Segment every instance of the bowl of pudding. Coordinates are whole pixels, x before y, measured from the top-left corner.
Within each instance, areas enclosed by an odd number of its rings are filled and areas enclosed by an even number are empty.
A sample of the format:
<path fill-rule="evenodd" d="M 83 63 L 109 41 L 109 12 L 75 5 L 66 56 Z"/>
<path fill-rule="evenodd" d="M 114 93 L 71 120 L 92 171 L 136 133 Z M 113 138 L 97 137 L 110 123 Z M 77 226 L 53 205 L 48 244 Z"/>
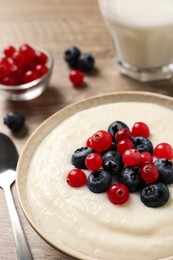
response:
<path fill-rule="evenodd" d="M 163 141 L 173 144 L 172 130 L 173 126 L 173 98 L 163 95 L 145 92 L 116 92 L 89 98 L 68 106 L 54 114 L 39 126 L 31 136 L 22 151 L 17 168 L 17 190 L 21 206 L 27 219 L 36 232 L 49 244 L 59 250 L 77 259 L 96 260 L 118 259 L 125 260 L 142 260 L 173 259 L 173 184 L 169 185 L 170 196 L 168 201 L 164 206 L 156 208 L 146 207 L 141 201 L 138 193 L 131 193 L 130 199 L 122 205 L 114 205 L 107 198 L 106 193 L 97 194 L 92 192 L 85 186 L 78 188 L 73 188 L 67 184 L 66 178 L 69 171 L 74 167 L 71 162 L 71 157 L 76 149 L 85 145 L 88 137 L 98 130 L 105 129 L 115 120 L 120 120 L 124 122 L 131 128 L 134 122 L 143 121 L 149 125 L 151 132 L 151 139 L 154 146 Z"/>

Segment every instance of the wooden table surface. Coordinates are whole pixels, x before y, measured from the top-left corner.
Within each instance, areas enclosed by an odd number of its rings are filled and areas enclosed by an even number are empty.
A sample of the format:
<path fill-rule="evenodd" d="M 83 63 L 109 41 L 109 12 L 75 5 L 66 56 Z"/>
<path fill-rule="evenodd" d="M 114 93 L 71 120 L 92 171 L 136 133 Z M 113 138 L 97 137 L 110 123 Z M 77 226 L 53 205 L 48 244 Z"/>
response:
<path fill-rule="evenodd" d="M 8 101 L 0 92 L 0 130 L 12 138 L 20 154 L 24 145 L 29 137 L 39 124 L 55 112 L 71 103 L 93 95 L 115 91 L 124 91 L 128 90 L 147 91 L 155 92 L 173 96 L 173 80 L 165 81 L 148 84 L 140 83 L 124 76 L 120 75 L 115 64 L 114 52 L 111 40 L 99 11 L 97 0 L 32 0 L 28 1 L 20 0 L 0 0 L 0 47 L 1 51 L 9 44 L 16 46 L 26 43 L 46 49 L 52 53 L 55 61 L 55 65 L 49 86 L 41 96 L 31 101 L 23 102 Z M 63 58 L 64 49 L 74 45 L 79 47 L 84 52 L 90 52 L 96 59 L 97 74 L 85 76 L 85 87 L 80 89 L 75 89 L 71 84 L 68 78 L 69 69 Z M 54 249 L 41 239 L 28 223 L 23 214 L 19 204 L 15 184 L 12 189 L 15 201 L 34 259 L 56 260 L 61 259 L 73 259 Z M 0 260 L 13 260 L 17 259 L 15 245 L 3 191 L 1 188 L 0 193 Z M 26 128 L 18 134 L 12 134 L 8 128 L 4 125 L 3 120 L 4 116 L 9 112 L 14 110 L 22 112 L 26 118 Z"/>

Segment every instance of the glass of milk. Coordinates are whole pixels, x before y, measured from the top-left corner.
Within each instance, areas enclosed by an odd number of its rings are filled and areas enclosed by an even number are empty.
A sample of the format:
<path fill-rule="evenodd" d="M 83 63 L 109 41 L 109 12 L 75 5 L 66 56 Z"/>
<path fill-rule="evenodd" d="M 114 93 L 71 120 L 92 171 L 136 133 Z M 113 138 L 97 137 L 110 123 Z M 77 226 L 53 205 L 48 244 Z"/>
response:
<path fill-rule="evenodd" d="M 112 37 L 116 52 L 116 56 L 117 64 L 121 73 L 143 82 L 166 79 L 171 78 L 173 73 L 173 0 L 98 0 L 100 7 L 102 13 Z"/>

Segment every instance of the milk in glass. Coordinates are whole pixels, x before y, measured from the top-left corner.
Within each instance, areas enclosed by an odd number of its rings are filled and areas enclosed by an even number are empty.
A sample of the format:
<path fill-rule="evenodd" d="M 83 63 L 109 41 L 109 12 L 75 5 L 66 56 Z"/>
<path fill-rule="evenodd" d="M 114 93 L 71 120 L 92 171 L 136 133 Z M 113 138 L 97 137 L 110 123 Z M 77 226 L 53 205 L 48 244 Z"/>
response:
<path fill-rule="evenodd" d="M 173 51 L 173 0 L 99 0 L 100 7 L 112 36 L 115 45 L 117 62 L 121 72 L 142 81 L 146 81 L 158 79 L 170 78 L 172 75 Z"/>

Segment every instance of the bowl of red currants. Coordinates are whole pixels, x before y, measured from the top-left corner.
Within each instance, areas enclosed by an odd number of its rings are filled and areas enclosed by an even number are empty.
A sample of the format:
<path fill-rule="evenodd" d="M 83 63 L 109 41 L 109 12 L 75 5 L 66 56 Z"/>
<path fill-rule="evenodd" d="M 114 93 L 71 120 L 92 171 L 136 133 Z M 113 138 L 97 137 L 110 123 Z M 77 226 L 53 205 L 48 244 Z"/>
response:
<path fill-rule="evenodd" d="M 25 101 L 33 99 L 41 95 L 46 88 L 49 82 L 51 75 L 53 67 L 53 57 L 49 52 L 44 49 L 40 49 L 34 48 L 28 44 L 24 44 L 16 48 L 11 45 L 3 49 L 3 56 L 0 60 L 0 90 L 5 94 L 8 99 L 15 101 Z"/>

